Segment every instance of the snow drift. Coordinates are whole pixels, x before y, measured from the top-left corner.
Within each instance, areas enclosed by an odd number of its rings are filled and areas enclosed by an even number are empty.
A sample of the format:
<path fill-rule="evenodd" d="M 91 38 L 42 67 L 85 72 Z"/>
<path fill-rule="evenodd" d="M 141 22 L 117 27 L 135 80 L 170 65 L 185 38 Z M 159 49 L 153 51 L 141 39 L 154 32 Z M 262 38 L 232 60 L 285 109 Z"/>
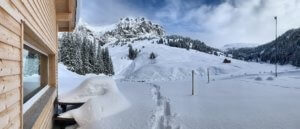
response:
<path fill-rule="evenodd" d="M 106 90 L 117 91 L 117 87 L 114 85 L 116 85 L 114 81 L 108 77 L 103 75 L 104 76 L 100 76 L 88 78 L 81 83 L 78 87 L 65 94 L 62 94 L 59 99 L 60 102 L 71 103 L 75 102 L 79 103 L 83 103 L 94 97 L 103 95 L 108 91 Z"/>
<path fill-rule="evenodd" d="M 128 108 L 130 105 L 126 98 L 121 94 L 116 85 L 115 81 L 111 78 L 106 76 L 100 77 L 92 77 L 87 79 L 80 84 L 80 86 L 71 91 L 65 95 L 59 100 L 62 102 L 86 102 L 80 108 L 69 111 L 60 115 L 59 117 L 68 118 L 74 118 L 80 127 L 82 126 L 101 119 L 101 118 L 113 115 L 118 113 Z"/>

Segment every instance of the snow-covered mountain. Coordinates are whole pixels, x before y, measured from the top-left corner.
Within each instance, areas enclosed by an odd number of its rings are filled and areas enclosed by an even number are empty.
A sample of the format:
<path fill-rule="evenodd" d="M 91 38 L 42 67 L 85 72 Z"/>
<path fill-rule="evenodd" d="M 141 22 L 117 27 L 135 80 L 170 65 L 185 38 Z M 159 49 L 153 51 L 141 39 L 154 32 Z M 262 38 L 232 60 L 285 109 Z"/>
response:
<path fill-rule="evenodd" d="M 226 51 L 232 49 L 247 48 L 252 48 L 257 46 L 260 44 L 250 43 L 230 43 L 232 44 L 227 44 L 222 47 L 221 50 Z"/>
<path fill-rule="evenodd" d="M 99 26 L 95 27 L 96 26 L 91 26 L 83 22 L 84 23 L 80 25 L 86 26 L 89 30 L 93 31 L 93 35 L 94 35 L 101 41 L 107 43 L 108 43 L 127 40 L 133 39 L 150 38 L 159 38 L 164 36 L 165 34 L 163 27 L 158 24 L 153 23 L 153 22 L 142 17 L 135 17 L 137 18 L 131 17 L 124 17 L 126 18 L 121 18 L 118 23 L 110 25 L 103 26 Z"/>

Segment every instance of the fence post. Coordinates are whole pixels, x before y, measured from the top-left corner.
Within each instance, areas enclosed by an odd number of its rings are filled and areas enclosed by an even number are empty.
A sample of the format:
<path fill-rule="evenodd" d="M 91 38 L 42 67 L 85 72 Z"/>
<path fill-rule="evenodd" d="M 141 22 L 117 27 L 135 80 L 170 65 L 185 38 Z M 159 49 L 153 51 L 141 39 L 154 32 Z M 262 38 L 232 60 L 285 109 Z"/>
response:
<path fill-rule="evenodd" d="M 192 70 L 192 95 L 194 95 L 194 70 Z"/>
<path fill-rule="evenodd" d="M 208 67 L 207 70 L 208 84 L 210 82 L 209 69 Z"/>

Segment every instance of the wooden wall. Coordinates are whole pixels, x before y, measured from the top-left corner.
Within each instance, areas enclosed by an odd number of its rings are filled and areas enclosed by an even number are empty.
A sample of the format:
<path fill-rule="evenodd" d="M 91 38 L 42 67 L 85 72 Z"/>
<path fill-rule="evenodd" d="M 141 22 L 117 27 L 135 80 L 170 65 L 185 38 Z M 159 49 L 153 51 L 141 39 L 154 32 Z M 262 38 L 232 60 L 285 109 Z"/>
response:
<path fill-rule="evenodd" d="M 23 41 L 25 33 L 37 42 L 40 48 L 45 50 L 53 59 L 48 61 L 52 70 L 57 70 L 57 64 L 52 63 L 55 66 L 51 66 L 51 62 L 56 62 L 56 58 L 54 58 L 57 54 L 57 29 L 55 5 L 55 0 L 0 0 L 0 129 L 5 129 L 9 128 L 14 129 L 22 128 L 22 113 L 23 98 L 22 83 L 22 57 Z M 49 101 L 49 109 L 45 109 L 38 121 L 43 121 L 36 125 L 35 128 L 51 128 L 50 124 L 52 115 L 50 115 L 53 111 L 53 100 L 57 94 L 55 94 Z M 48 80 L 55 81 L 57 76 L 52 74 Z M 52 86 L 55 86 L 57 82 L 51 82 Z M 49 71 L 51 73 L 56 73 L 56 71 Z"/>

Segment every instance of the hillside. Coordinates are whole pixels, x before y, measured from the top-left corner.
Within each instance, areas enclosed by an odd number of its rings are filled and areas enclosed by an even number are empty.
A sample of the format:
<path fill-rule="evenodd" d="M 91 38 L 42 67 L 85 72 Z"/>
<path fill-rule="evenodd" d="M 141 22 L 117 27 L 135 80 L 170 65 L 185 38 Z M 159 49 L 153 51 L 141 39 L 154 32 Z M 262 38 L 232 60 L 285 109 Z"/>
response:
<path fill-rule="evenodd" d="M 239 60 L 231 59 L 232 63 L 228 64 L 224 64 L 223 61 L 226 57 L 222 56 L 217 56 L 205 53 L 190 49 L 190 50 L 167 46 L 167 45 L 153 43 L 151 42 L 156 42 L 155 39 L 148 41 L 138 41 L 132 44 L 133 48 L 140 50 L 136 59 L 132 60 L 128 59 L 128 46 L 119 46 L 109 47 L 110 53 L 112 57 L 114 67 L 116 75 L 116 78 L 123 78 L 129 80 L 145 80 L 149 81 L 158 80 L 178 80 L 190 78 L 192 69 L 193 71 L 194 69 L 197 76 L 205 77 L 207 74 L 207 68 L 209 68 L 212 78 L 217 75 L 230 76 L 245 74 L 270 73 L 274 68 L 269 64 L 263 64 L 252 62 L 247 62 Z M 156 57 L 154 60 L 149 59 L 151 52 L 155 53 Z M 292 67 L 285 66 L 287 67 L 281 67 L 279 71 L 283 71 Z"/>
<path fill-rule="evenodd" d="M 233 54 L 233 58 L 249 61 L 261 61 L 266 62 L 273 63 L 277 62 L 282 65 L 285 64 L 291 64 L 295 66 L 300 66 L 300 28 L 296 29 L 292 29 L 284 33 L 283 35 L 279 36 L 277 40 L 272 41 L 269 43 L 252 48 L 242 48 L 234 50 L 231 50 L 226 53 Z"/>

